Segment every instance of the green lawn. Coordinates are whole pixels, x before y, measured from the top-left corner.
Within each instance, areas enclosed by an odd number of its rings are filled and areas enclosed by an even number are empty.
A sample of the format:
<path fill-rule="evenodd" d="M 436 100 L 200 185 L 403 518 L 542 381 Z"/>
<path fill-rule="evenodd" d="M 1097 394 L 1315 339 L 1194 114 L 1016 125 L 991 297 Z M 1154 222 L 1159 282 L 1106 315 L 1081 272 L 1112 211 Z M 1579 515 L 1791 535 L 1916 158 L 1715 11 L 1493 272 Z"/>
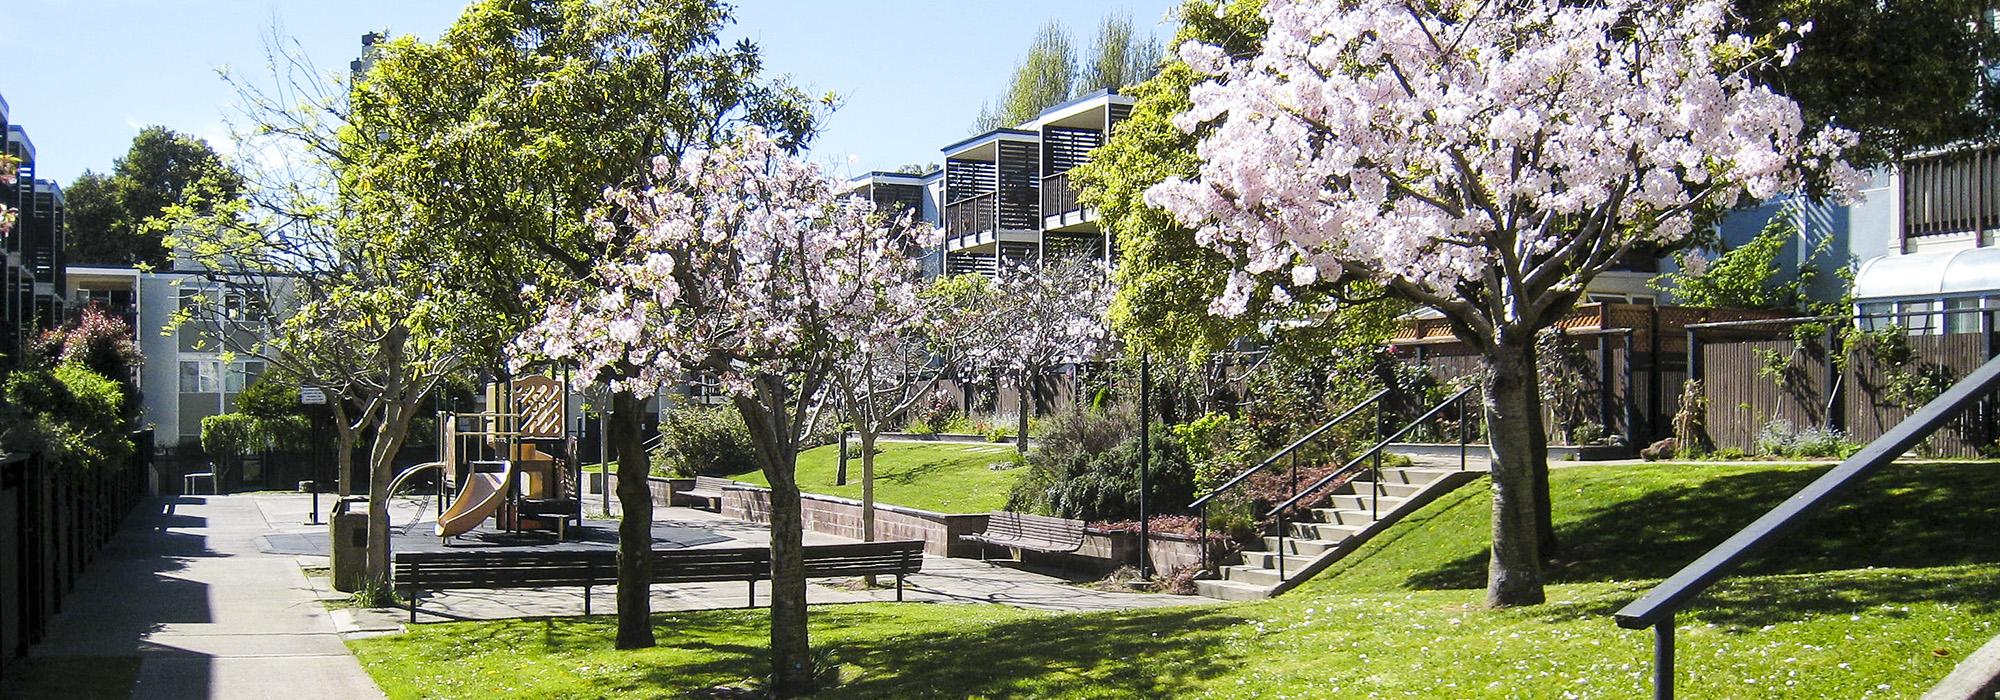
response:
<path fill-rule="evenodd" d="M 1563 556 L 1551 570 L 1547 605 L 1498 611 L 1480 608 L 1488 504 L 1483 480 L 1439 500 L 1306 585 L 1276 601 L 1105 614 L 1043 614 L 990 606 L 887 604 L 824 606 L 813 609 L 813 642 L 841 666 L 843 682 L 822 697 L 1609 697 L 1641 697 L 1649 692 L 1650 633 L 1616 628 L 1610 613 L 1817 475 L 1819 467 L 1707 464 L 1576 467 L 1553 472 Z M 1987 464 L 1904 465 L 1872 482 L 1681 615 L 1680 690 L 1685 697 L 1915 697 L 2000 629 L 2000 507 L 2000 467 Z M 747 684 L 764 673 L 767 612 L 730 610 L 656 616 L 659 648 L 614 652 L 609 617 L 424 625 L 409 634 L 352 642 L 357 654 L 392 697 L 678 697 L 719 685 Z"/>
<path fill-rule="evenodd" d="M 992 470 L 992 465 L 1011 461 L 1012 445 L 911 442 L 878 442 L 875 460 L 877 502 L 942 513 L 981 513 L 1002 509 L 1021 471 L 1014 469 Z M 797 474 L 802 491 L 858 499 L 861 495 L 861 461 L 857 442 L 851 448 L 847 485 L 835 485 L 839 451 L 838 445 L 824 446 L 800 453 Z M 769 485 L 761 471 L 751 471 L 729 477 L 747 483 Z"/>

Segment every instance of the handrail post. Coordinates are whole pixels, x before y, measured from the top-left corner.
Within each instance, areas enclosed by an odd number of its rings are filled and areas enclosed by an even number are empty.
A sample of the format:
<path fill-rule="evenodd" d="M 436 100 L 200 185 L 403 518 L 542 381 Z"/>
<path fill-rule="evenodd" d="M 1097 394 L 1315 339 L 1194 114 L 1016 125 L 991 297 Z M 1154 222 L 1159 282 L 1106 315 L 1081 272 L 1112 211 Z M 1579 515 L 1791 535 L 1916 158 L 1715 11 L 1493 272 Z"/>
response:
<path fill-rule="evenodd" d="M 1198 507 L 1199 531 L 1199 561 L 1202 572 L 1211 572 L 1208 531 L 1208 520 L 1206 516 L 1206 507 L 1205 503 Z"/>
<path fill-rule="evenodd" d="M 1460 413 L 1458 418 L 1460 457 L 1459 471 L 1467 470 L 1467 453 L 1469 441 L 1468 436 L 1469 417 L 1466 408 L 1466 399 L 1470 394 L 1462 394 L 1458 400 Z"/>
<path fill-rule="evenodd" d="M 1658 700 L 1672 700 L 1674 693 L 1675 619 L 1673 615 L 1669 615 L 1655 625 L 1654 672 L 1654 697 Z"/>

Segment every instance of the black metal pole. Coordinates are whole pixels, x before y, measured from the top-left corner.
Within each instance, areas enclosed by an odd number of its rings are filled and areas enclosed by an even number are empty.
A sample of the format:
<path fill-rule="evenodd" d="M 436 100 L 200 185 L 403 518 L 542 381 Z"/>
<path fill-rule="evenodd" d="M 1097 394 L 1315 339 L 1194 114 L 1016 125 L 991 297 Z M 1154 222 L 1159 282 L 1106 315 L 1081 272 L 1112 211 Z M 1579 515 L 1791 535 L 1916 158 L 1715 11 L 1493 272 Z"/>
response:
<path fill-rule="evenodd" d="M 1670 615 L 1655 625 L 1654 674 L 1654 697 L 1659 700 L 1671 700 L 1674 696 L 1674 617 Z"/>
<path fill-rule="evenodd" d="M 320 515 L 320 483 L 323 459 L 319 446 L 324 438 L 322 411 L 314 410 L 312 418 L 312 450 L 311 469 L 313 477 L 312 484 L 312 515 L 308 525 L 323 525 Z"/>
<path fill-rule="evenodd" d="M 849 431 L 843 429 L 840 436 L 836 479 L 834 484 L 842 486 L 847 484 L 848 465 L 849 461 L 848 440 Z"/>
<path fill-rule="evenodd" d="M 1151 386 L 1149 354 L 1141 354 L 1141 403 L 1139 415 L 1140 456 L 1139 463 L 1140 481 L 1139 504 L 1139 567 L 1141 580 L 1149 579 L 1151 575 L 1149 556 L 1149 519 L 1148 506 L 1150 446 Z"/>

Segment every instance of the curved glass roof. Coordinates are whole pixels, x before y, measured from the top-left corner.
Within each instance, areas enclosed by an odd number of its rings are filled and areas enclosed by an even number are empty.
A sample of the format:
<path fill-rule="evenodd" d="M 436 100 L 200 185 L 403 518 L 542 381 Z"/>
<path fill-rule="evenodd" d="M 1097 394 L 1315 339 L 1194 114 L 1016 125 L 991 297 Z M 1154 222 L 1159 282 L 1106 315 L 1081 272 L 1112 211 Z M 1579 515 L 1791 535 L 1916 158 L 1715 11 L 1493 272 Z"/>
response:
<path fill-rule="evenodd" d="M 2000 291 L 2000 246 L 1956 250 L 1884 256 L 1870 259 L 1861 265 L 1856 275 L 1853 290 L 1856 299 L 1952 296 Z"/>

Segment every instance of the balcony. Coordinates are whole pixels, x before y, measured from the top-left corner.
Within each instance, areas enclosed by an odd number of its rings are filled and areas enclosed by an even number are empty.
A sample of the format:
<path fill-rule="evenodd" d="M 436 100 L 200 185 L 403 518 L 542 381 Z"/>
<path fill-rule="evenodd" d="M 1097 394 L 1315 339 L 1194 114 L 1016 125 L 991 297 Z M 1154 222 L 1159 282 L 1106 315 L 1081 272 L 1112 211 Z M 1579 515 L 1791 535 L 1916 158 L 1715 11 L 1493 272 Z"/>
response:
<path fill-rule="evenodd" d="M 1963 151 L 1907 160 L 1902 163 L 1899 194 L 1901 200 L 1904 252 L 1918 252 L 1922 249 L 1960 241 L 1969 241 L 1974 246 L 1992 245 L 1989 233 L 2000 229 L 2000 153 L 1990 146 Z"/>
<path fill-rule="evenodd" d="M 961 249 L 993 242 L 998 218 L 998 198 L 995 193 L 990 192 L 961 199 L 946 206 L 944 217 L 947 240 L 947 249 Z"/>
<path fill-rule="evenodd" d="M 1083 207 L 1079 200 L 1080 190 L 1076 188 L 1068 170 L 1042 178 L 1040 190 L 1041 196 L 1041 212 L 1043 216 L 1045 229 L 1054 230 L 1094 221 L 1096 213 Z"/>

